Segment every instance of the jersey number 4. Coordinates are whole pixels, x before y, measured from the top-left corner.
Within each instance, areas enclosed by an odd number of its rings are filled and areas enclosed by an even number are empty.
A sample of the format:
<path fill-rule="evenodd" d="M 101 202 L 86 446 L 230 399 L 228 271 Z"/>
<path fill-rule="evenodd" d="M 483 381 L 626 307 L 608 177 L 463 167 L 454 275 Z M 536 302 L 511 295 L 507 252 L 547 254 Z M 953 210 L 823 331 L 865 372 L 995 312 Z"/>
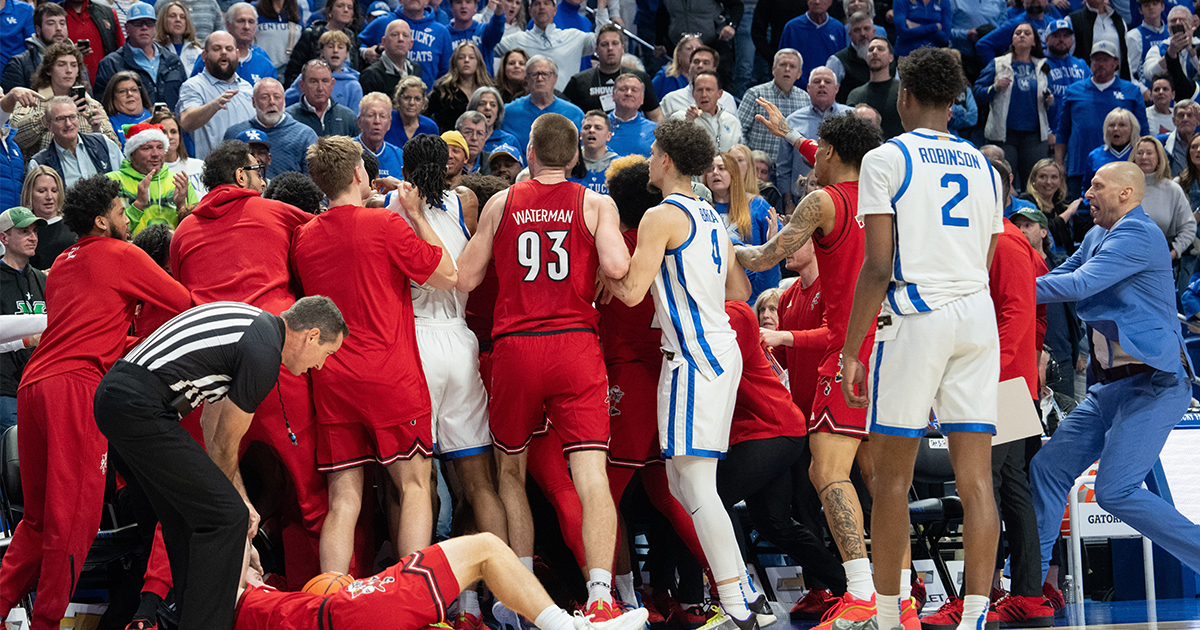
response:
<path fill-rule="evenodd" d="M 952 184 L 957 186 L 957 193 L 946 202 L 942 207 L 942 211 L 943 225 L 955 227 L 969 227 L 969 219 L 960 217 L 953 217 L 950 212 L 968 196 L 968 181 L 964 175 L 956 173 L 947 173 L 941 179 L 941 188 L 950 188 Z"/>
<path fill-rule="evenodd" d="M 533 282 L 538 278 L 542 265 L 542 232 L 529 230 L 520 233 L 517 240 L 517 255 L 519 264 L 528 270 L 522 280 L 526 282 Z M 562 247 L 568 234 L 568 230 L 554 230 L 543 233 L 550 240 L 549 254 L 553 254 L 553 260 L 548 258 L 545 263 L 547 277 L 553 281 L 561 281 L 567 278 L 569 274 L 569 253 Z"/>

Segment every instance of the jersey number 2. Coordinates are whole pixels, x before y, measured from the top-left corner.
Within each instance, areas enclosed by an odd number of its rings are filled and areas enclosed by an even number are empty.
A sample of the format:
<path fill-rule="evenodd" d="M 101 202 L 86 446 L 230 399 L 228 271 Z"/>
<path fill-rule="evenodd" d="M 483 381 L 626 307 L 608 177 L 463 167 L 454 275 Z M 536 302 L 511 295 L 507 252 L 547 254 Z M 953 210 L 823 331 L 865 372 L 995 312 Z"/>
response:
<path fill-rule="evenodd" d="M 541 254 L 542 250 L 541 233 L 532 230 L 520 233 L 517 240 L 518 258 L 518 263 L 528 271 L 522 279 L 525 282 L 532 282 L 536 280 L 541 269 Z M 545 235 L 550 241 L 550 253 L 554 254 L 555 260 L 546 260 L 546 273 L 551 281 L 563 281 L 569 274 L 569 254 L 562 246 L 569 231 L 562 230 L 545 231 Z"/>
<path fill-rule="evenodd" d="M 941 180 L 941 188 L 948 188 L 953 184 L 957 185 L 958 192 L 945 203 L 942 207 L 942 211 L 943 225 L 957 227 L 969 227 L 969 219 L 965 218 L 951 216 L 951 211 L 967 197 L 968 191 L 968 181 L 964 175 L 955 173 L 946 173 Z"/>

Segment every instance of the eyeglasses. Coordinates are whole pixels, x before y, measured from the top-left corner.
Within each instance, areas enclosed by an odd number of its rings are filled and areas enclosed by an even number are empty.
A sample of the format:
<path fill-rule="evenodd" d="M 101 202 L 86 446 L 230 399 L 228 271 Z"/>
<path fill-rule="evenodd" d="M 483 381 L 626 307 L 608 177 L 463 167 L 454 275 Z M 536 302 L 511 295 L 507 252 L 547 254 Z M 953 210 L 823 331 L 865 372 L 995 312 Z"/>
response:
<path fill-rule="evenodd" d="M 260 164 L 250 165 L 251 166 L 242 167 L 242 170 L 247 171 L 259 171 L 265 168 L 265 165 Z"/>
<path fill-rule="evenodd" d="M 466 129 L 468 130 L 459 130 L 462 135 L 467 138 L 471 138 L 484 137 L 487 135 L 484 131 Z"/>
<path fill-rule="evenodd" d="M 126 88 L 116 89 L 115 93 L 122 96 L 131 95 L 140 93 L 139 89 L 135 87 L 131 88 Z"/>
<path fill-rule="evenodd" d="M 68 122 L 77 122 L 79 117 L 76 115 L 66 115 L 62 116 L 58 116 L 52 119 L 52 122 L 59 125 L 64 124 Z"/>
<path fill-rule="evenodd" d="M 527 74 L 531 78 L 535 80 L 542 79 L 547 79 L 556 76 L 556 73 L 548 72 L 531 72 Z"/>

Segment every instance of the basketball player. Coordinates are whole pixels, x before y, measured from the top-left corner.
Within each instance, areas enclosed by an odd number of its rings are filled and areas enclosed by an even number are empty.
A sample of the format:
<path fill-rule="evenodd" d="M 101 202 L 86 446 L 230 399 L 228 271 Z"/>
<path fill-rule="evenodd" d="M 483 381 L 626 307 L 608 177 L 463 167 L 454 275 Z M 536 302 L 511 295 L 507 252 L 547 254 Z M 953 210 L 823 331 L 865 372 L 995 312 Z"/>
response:
<path fill-rule="evenodd" d="M 234 630 L 328 630 L 332 628 L 388 628 L 394 630 L 417 630 L 446 620 L 446 607 L 460 591 L 479 581 L 485 581 L 497 598 L 536 624 L 542 630 L 639 630 L 649 616 L 645 608 L 632 611 L 605 622 L 592 622 L 580 616 L 573 617 L 554 603 L 534 576 L 525 570 L 512 551 L 494 535 L 482 533 L 447 540 L 414 553 L 377 575 L 358 580 L 330 595 L 301 592 L 281 592 L 263 584 L 261 572 L 252 567 L 249 546 L 245 555 Z"/>
<path fill-rule="evenodd" d="M 765 596 L 752 596 L 729 516 L 716 490 L 716 464 L 727 450 L 732 417 L 742 366 L 741 354 L 724 308 L 725 299 L 747 300 L 750 295 L 749 280 L 737 260 L 721 219 L 710 205 L 693 197 L 690 178 L 701 175 L 712 163 L 714 149 L 704 130 L 681 119 L 659 124 L 651 152 L 649 181 L 662 191 L 665 202 L 647 211 L 639 224 L 638 241 L 626 275 L 607 274 L 602 280 L 615 297 L 632 306 L 642 302 L 652 285 L 657 321 L 663 324 L 663 361 L 658 390 L 659 437 L 672 493 L 690 514 L 715 582 L 724 612 L 743 630 L 759 628 L 755 612 L 767 610 Z"/>
<path fill-rule="evenodd" d="M 611 577 L 616 531 L 616 514 L 605 469 L 609 432 L 607 384 L 597 333 L 598 314 L 593 304 L 597 267 L 607 275 L 623 276 L 627 270 L 629 255 L 619 230 L 619 218 L 612 200 L 565 179 L 577 156 L 578 134 L 574 124 L 559 114 L 545 114 L 533 122 L 528 152 L 532 178 L 492 197 L 485 206 L 476 232 L 458 260 L 460 291 L 468 292 L 480 284 L 493 255 L 499 286 L 493 329 L 491 417 L 505 420 L 491 423 L 492 442 L 504 453 L 499 456 L 499 489 L 508 519 L 509 543 L 518 556 L 532 571 L 533 525 L 525 489 L 526 447 L 546 416 L 562 439 L 582 508 L 589 595 L 586 616 L 597 623 L 616 616 L 611 593 Z"/>
<path fill-rule="evenodd" d="M 467 326 L 465 319 L 466 294 L 454 288 L 439 289 L 427 284 L 413 286 L 416 339 L 431 398 L 435 452 L 454 468 L 473 513 L 479 531 L 490 532 L 507 541 L 507 527 L 503 506 L 496 492 L 492 468 L 492 448 L 488 422 L 487 397 L 480 375 L 478 341 Z M 474 194 L 467 188 L 447 189 L 450 181 L 443 166 L 448 158 L 447 143 L 437 136 L 422 134 L 404 144 L 404 180 L 412 183 L 420 200 L 411 205 L 422 214 L 450 256 L 456 258 L 466 246 L 478 219 L 478 204 Z M 472 628 L 482 628 L 482 617 L 475 589 L 463 589 L 456 622 Z"/>
<path fill-rule="evenodd" d="M 342 351 L 312 379 L 318 429 L 317 469 L 327 474 L 330 507 L 320 537 L 321 570 L 347 572 L 353 550 L 354 528 L 362 502 L 365 463 L 376 462 L 384 466 L 400 493 L 399 553 L 407 554 L 425 547 L 431 541 L 433 517 L 430 495 L 432 440 L 430 395 L 418 356 L 410 284 L 414 282 L 443 290 L 452 289 L 457 277 L 452 259 L 422 213 L 413 204 L 409 224 L 396 213 L 382 208 L 363 208 L 362 201 L 371 195 L 370 180 L 363 165 L 361 147 L 348 138 L 329 135 L 308 148 L 309 174 L 330 200 L 330 209 L 297 230 L 292 247 L 293 266 L 305 292 L 326 295 L 338 302 L 353 333 Z M 411 183 L 402 184 L 395 197 L 403 204 L 419 203 Z"/>
<path fill-rule="evenodd" d="M 93 400 L 102 377 L 125 351 L 137 302 L 143 301 L 175 314 L 191 306 L 191 295 L 142 250 L 127 242 L 128 224 L 116 182 L 100 175 L 82 179 L 67 192 L 63 212 L 63 223 L 81 239 L 57 258 L 52 276 L 47 282 L 48 324 L 22 378 L 17 394 L 21 479 L 26 509 L 0 565 L 0 619 L 6 616 L 36 584 L 38 590 L 30 627 L 37 630 L 57 629 L 100 524 L 109 446 L 94 421 Z"/>
<path fill-rule="evenodd" d="M 998 520 L 991 482 L 991 437 L 995 431 L 1000 360 L 996 319 L 988 287 L 988 272 L 998 233 L 1002 232 L 1002 182 L 987 160 L 971 145 L 947 132 L 949 109 L 965 84 L 958 60 L 945 49 L 923 48 L 900 60 L 897 109 L 907 132 L 872 151 L 862 160 L 859 214 L 865 221 L 865 257 L 857 283 L 843 351 L 843 391 L 850 406 L 868 409 L 874 463 L 872 532 L 879 629 L 900 626 L 901 569 L 909 546 L 908 496 L 916 454 L 935 402 L 941 429 L 948 437 L 957 488 L 964 508 L 965 594 L 960 630 L 982 629 L 986 619 L 998 533 Z M 857 351 L 874 330 L 876 343 L 870 358 L 871 380 Z"/>
<path fill-rule="evenodd" d="M 810 477 L 823 505 L 830 530 L 842 556 L 848 587 L 841 601 L 824 617 L 819 629 L 829 628 L 837 618 L 860 622 L 874 615 L 874 586 L 864 538 L 862 509 L 850 479 L 851 469 L 867 435 L 866 411 L 849 408 L 839 390 L 842 378 L 840 350 L 843 343 L 852 300 L 852 291 L 863 259 L 863 230 L 856 217 L 859 185 L 859 171 L 863 157 L 882 141 L 877 127 L 852 115 L 827 118 L 818 128 L 818 141 L 807 140 L 789 128 L 778 108 L 764 99 L 758 100 L 769 115 L 756 117 L 774 134 L 787 140 L 813 164 L 814 175 L 824 188 L 806 196 L 793 213 L 788 225 L 762 246 L 738 248 L 739 261 L 751 270 L 769 269 L 812 238 L 821 275 L 829 334 L 827 346 L 818 368 L 818 380 L 809 423 L 809 443 L 812 453 Z M 916 606 L 906 596 L 906 629 L 915 630 L 918 622 Z M 855 351 L 862 362 L 868 359 L 872 343 L 868 337 Z M 869 465 L 860 465 L 869 480 Z"/>

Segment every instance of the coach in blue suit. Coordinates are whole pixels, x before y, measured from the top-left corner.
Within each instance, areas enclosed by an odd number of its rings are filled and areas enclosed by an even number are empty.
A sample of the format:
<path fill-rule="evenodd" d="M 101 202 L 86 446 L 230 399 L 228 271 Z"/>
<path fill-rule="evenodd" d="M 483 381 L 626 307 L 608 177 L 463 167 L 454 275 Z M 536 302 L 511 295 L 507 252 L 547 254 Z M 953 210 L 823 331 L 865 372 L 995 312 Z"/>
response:
<path fill-rule="evenodd" d="M 1130 162 L 1117 162 L 1098 169 L 1088 194 L 1096 227 L 1089 231 L 1079 249 L 1063 264 L 1037 280 L 1037 303 L 1076 302 L 1079 316 L 1088 324 L 1094 381 L 1086 398 L 1058 427 L 1054 435 L 1030 463 L 1030 478 L 1039 529 L 1044 576 L 1059 529 L 1068 494 L 1076 477 L 1099 458 L 1094 496 L 1101 507 L 1123 520 L 1195 570 L 1200 570 L 1200 529 L 1160 497 L 1141 487 L 1170 433 L 1185 412 L 1192 396 L 1188 368 L 1181 360 L 1183 342 L 1175 310 L 1175 298 L 1169 251 L 1161 231 L 1140 206 L 1144 193 L 1144 174 Z"/>

